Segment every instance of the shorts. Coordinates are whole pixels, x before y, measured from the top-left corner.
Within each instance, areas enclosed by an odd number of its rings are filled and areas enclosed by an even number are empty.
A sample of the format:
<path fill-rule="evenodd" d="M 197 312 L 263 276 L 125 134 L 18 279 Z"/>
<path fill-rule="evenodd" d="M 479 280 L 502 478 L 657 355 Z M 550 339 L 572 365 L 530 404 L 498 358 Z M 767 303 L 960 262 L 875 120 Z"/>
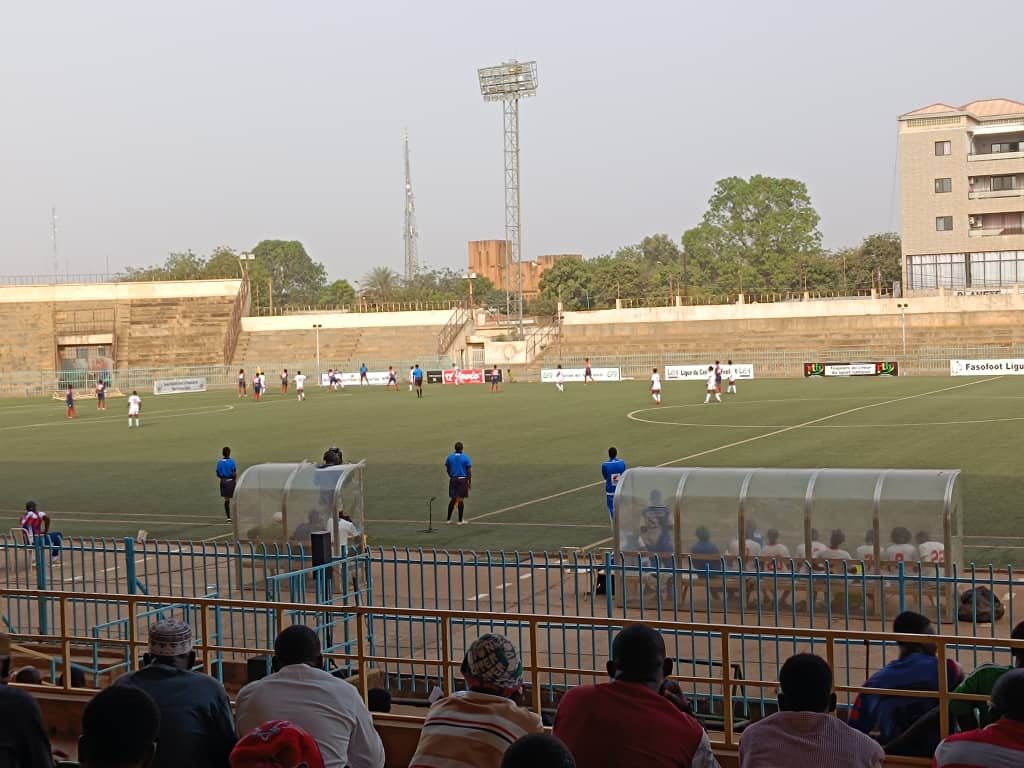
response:
<path fill-rule="evenodd" d="M 463 499 L 468 498 L 469 494 L 469 482 L 467 478 L 450 478 L 449 487 L 449 498 L 454 499 L 458 498 Z"/>
<path fill-rule="evenodd" d="M 105 401 L 105 393 L 98 393 L 97 395 L 97 399 L 100 403 Z"/>
<path fill-rule="evenodd" d="M 138 417 L 140 413 L 140 409 L 138 408 L 129 408 L 128 416 L 131 417 Z"/>
<path fill-rule="evenodd" d="M 220 494 L 222 498 L 229 499 L 233 498 L 236 482 L 234 478 L 220 478 Z"/>

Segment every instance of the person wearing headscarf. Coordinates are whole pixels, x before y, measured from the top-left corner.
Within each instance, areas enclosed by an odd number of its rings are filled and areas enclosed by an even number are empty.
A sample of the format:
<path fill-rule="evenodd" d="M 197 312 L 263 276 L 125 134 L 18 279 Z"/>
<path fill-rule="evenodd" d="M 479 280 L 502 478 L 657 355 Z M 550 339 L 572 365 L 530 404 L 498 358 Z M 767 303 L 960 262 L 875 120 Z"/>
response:
<path fill-rule="evenodd" d="M 431 706 L 422 729 L 417 749 L 410 765 L 425 768 L 459 768 L 470 765 L 480 768 L 500 768 L 504 754 L 510 745 L 527 734 L 544 732 L 540 715 L 522 707 L 523 665 L 515 646 L 506 636 L 488 633 L 481 636 L 470 646 L 462 662 L 461 671 L 467 689 L 440 699 Z"/>

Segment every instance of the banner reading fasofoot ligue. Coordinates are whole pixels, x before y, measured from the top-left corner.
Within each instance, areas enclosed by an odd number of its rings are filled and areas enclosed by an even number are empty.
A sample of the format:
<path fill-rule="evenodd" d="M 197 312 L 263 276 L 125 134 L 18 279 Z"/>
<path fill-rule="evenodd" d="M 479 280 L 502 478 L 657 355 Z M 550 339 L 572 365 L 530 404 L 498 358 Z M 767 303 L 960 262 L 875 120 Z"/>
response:
<path fill-rule="evenodd" d="M 971 360 L 957 359 L 950 359 L 950 376 L 1013 375 L 1024 375 L 1024 358 L 1015 358 L 1013 359 L 975 359 Z"/>
<path fill-rule="evenodd" d="M 708 365 L 689 365 L 673 366 L 665 366 L 665 380 L 672 381 L 706 380 L 708 373 Z M 739 364 L 735 363 L 730 366 L 726 365 L 721 366 L 723 379 L 728 380 L 730 368 L 735 379 L 740 380 L 754 379 L 754 364 Z"/>

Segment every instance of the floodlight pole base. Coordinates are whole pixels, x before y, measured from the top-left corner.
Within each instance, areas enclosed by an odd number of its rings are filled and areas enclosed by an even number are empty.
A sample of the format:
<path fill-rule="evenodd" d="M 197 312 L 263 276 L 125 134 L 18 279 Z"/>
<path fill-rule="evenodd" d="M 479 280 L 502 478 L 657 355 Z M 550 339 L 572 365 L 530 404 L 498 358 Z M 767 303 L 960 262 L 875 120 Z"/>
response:
<path fill-rule="evenodd" d="M 432 505 L 436 498 L 437 497 L 431 497 L 428 502 L 428 528 L 419 530 L 422 533 L 435 533 L 436 531 L 432 526 Z"/>

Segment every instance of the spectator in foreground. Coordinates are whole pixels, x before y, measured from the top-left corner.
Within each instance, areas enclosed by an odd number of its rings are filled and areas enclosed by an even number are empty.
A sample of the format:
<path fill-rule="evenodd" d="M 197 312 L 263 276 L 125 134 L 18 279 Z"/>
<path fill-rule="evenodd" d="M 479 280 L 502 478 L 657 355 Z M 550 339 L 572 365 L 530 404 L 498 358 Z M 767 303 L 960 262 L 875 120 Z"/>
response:
<path fill-rule="evenodd" d="M 779 711 L 747 727 L 741 736 L 739 750 L 739 768 L 773 768 L 788 759 L 798 759 L 812 765 L 828 766 L 841 764 L 847 768 L 879 768 L 885 756 L 880 745 L 868 736 L 855 730 L 832 714 L 836 707 L 832 670 L 824 659 L 812 654 L 804 653 L 792 656 L 782 666 L 779 676 L 781 692 L 778 697 Z"/>
<path fill-rule="evenodd" d="M 230 768 L 324 768 L 325 764 L 317 742 L 311 735 L 293 723 L 281 720 L 266 722 L 242 737 L 236 745 L 230 756 Z"/>
<path fill-rule="evenodd" d="M 160 712 L 160 727 L 156 754 L 152 765 L 156 768 L 224 768 L 236 739 L 229 700 L 222 683 L 207 675 L 192 671 L 196 657 L 192 644 L 192 631 L 189 625 L 178 619 L 169 619 L 153 625 L 149 633 L 149 652 L 143 656 L 143 669 L 118 678 L 114 685 L 139 688 L 149 694 L 157 704 Z"/>
<path fill-rule="evenodd" d="M 79 759 L 81 768 L 149 768 L 154 762 L 160 725 L 160 712 L 152 697 L 140 688 L 128 686 L 112 686 L 96 694 L 84 708 L 79 743 Z"/>
<path fill-rule="evenodd" d="M 938 664 L 935 654 L 935 645 L 927 641 L 926 637 L 935 633 L 929 618 L 912 611 L 905 611 L 894 618 L 893 633 L 923 636 L 921 642 L 898 641 L 899 657 L 874 674 L 864 683 L 864 687 L 907 690 L 937 691 L 939 684 Z M 864 733 L 870 734 L 878 727 L 880 741 L 884 746 L 899 736 L 921 717 L 937 706 L 937 698 L 890 696 L 880 693 L 860 693 L 855 700 L 849 719 L 850 725 Z M 964 677 L 959 666 L 953 659 L 947 659 L 947 676 L 950 689 L 958 685 Z"/>
<path fill-rule="evenodd" d="M 268 721 L 287 720 L 309 733 L 317 742 L 326 768 L 383 768 L 385 757 L 382 742 L 373 725 L 372 717 L 363 702 L 355 686 L 325 671 L 319 638 L 313 630 L 303 625 L 292 625 L 284 629 L 275 640 L 272 675 L 244 686 L 236 698 L 236 722 L 240 733 L 249 733 Z"/>
<path fill-rule="evenodd" d="M 36 667 L 30 666 L 25 666 L 18 670 L 13 679 L 16 683 L 35 685 L 42 685 L 44 684 L 41 672 Z"/>
<path fill-rule="evenodd" d="M 503 757 L 500 768 L 576 768 L 575 762 L 567 747 L 557 738 L 547 734 L 539 733 L 524 736 L 511 745 L 506 751 Z"/>
<path fill-rule="evenodd" d="M 1014 669 L 1001 676 L 995 683 L 990 704 L 992 724 L 984 728 L 972 730 L 949 736 L 939 744 L 932 762 L 933 768 L 1018 768 L 1024 764 L 1024 669 Z"/>
<path fill-rule="evenodd" d="M 990 696 L 997 681 L 1006 673 L 1016 668 L 1024 668 L 1024 649 L 1016 648 L 1011 651 L 1012 666 L 985 664 L 978 667 L 955 689 L 954 693 Z M 965 731 L 980 727 L 984 728 L 993 722 L 990 709 L 977 701 L 950 701 L 950 711 L 955 718 L 961 730 Z M 1011 633 L 1011 639 L 1024 640 L 1024 620 L 1015 626 Z"/>
<path fill-rule="evenodd" d="M 34 698 L 28 692 L 8 686 L 11 664 L 11 649 L 10 636 L 0 631 L 0 724 L 0 758 L 6 758 L 12 765 L 36 768 L 51 768 L 53 761 L 51 746 L 43 724 L 40 709 Z"/>
<path fill-rule="evenodd" d="M 579 768 L 602 768 L 606 766 L 642 766 L 646 768 L 717 768 L 718 763 L 712 752 L 707 734 L 691 713 L 690 708 L 677 684 L 667 678 L 672 669 L 672 661 L 667 659 L 663 636 L 646 625 L 636 624 L 623 629 L 615 638 L 612 645 L 612 660 L 608 662 L 607 669 L 611 682 L 602 684 L 578 686 L 568 691 L 561 700 L 556 715 L 553 732 L 571 751 Z"/>
<path fill-rule="evenodd" d="M 461 670 L 468 689 L 440 699 L 432 704 L 424 722 L 418 745 L 410 766 L 429 766 L 433 768 L 461 768 L 466 765 L 478 768 L 499 768 L 504 754 L 511 744 L 527 734 L 544 732 L 540 715 L 520 707 L 523 684 L 523 667 L 516 648 L 508 638 L 497 634 L 483 634 L 472 643 L 463 661 Z"/>

